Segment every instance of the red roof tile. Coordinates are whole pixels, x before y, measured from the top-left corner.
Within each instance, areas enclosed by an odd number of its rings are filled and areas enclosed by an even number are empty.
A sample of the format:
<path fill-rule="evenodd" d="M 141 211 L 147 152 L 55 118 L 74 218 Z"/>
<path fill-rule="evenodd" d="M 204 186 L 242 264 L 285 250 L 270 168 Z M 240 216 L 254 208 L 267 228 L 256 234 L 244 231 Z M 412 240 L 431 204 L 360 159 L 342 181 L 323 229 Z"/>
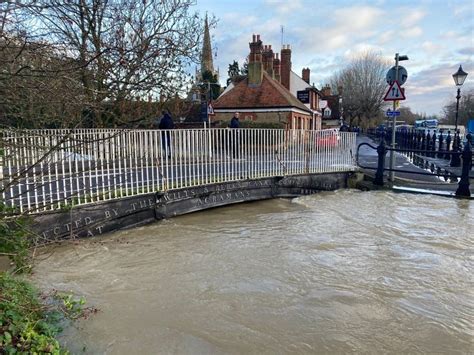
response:
<path fill-rule="evenodd" d="M 283 108 L 294 107 L 309 113 L 311 112 L 308 108 L 295 97 L 282 85 L 277 81 L 273 79 L 264 71 L 261 85 L 257 86 L 248 86 L 248 77 L 238 83 L 228 92 L 218 98 L 213 105 L 214 109 L 232 109 L 255 108 Z"/>

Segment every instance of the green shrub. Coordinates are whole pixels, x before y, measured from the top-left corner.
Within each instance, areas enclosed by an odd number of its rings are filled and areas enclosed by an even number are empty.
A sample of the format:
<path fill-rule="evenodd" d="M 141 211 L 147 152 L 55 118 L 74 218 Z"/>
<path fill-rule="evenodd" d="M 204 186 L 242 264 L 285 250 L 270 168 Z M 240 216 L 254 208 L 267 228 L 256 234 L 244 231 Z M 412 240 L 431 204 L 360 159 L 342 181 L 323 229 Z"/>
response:
<path fill-rule="evenodd" d="M 65 321 L 71 321 L 81 318 L 88 318 L 91 314 L 95 314 L 98 310 L 92 307 L 84 307 L 85 302 L 84 298 L 77 298 L 70 294 L 54 291 L 49 294 L 39 294 L 37 290 L 26 281 L 4 272 L 0 274 L 0 354 L 68 354 L 68 351 L 61 347 L 59 343 L 55 338 L 62 330 L 58 323 Z"/>
<path fill-rule="evenodd" d="M 25 281 L 11 276 L 7 273 L 0 273 L 0 353 L 11 354 L 38 354 L 42 353 L 57 354 L 64 354 L 68 352 L 61 348 L 58 342 L 54 337 L 61 329 L 57 326 L 56 318 L 46 312 L 39 301 L 37 291 Z"/>

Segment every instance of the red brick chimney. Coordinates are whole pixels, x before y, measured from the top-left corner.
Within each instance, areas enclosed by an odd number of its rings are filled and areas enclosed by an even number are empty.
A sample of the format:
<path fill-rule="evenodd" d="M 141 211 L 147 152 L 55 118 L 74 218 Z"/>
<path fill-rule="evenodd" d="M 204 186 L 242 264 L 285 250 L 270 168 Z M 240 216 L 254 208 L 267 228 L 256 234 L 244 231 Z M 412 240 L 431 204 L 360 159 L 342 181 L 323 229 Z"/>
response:
<path fill-rule="evenodd" d="M 251 43 L 249 43 L 250 49 L 249 61 L 248 66 L 248 85 L 260 85 L 262 81 L 263 76 L 262 55 L 262 42 L 260 39 L 260 35 L 253 35 L 253 39 Z"/>
<path fill-rule="evenodd" d="M 303 68 L 302 71 L 302 78 L 306 83 L 310 84 L 310 69 L 308 68 Z"/>
<path fill-rule="evenodd" d="M 322 88 L 322 95 L 323 97 L 330 96 L 331 96 L 331 89 L 329 85 L 327 83 L 326 86 Z"/>
<path fill-rule="evenodd" d="M 283 45 L 283 47 L 281 50 L 281 84 L 290 91 L 290 83 L 291 61 L 291 50 L 289 45 Z"/>
<path fill-rule="evenodd" d="M 274 55 L 272 50 L 271 45 L 264 45 L 262 56 L 263 67 L 266 72 L 272 77 L 273 77 L 273 59 Z"/>
<path fill-rule="evenodd" d="M 279 53 L 275 53 L 275 57 L 273 60 L 273 69 L 275 80 L 278 80 L 276 81 L 281 82 L 281 66 L 279 57 Z"/>

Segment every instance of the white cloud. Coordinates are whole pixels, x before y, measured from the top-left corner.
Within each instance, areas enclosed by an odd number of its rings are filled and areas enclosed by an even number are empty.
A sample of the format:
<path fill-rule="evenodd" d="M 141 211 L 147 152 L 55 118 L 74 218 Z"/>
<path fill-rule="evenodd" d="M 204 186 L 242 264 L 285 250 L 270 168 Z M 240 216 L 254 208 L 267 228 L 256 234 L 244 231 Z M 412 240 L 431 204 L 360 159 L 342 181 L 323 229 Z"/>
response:
<path fill-rule="evenodd" d="M 472 22 L 473 11 L 474 13 L 472 1 L 468 1 L 464 4 L 458 1 L 456 1 L 451 5 L 454 9 L 453 13 L 455 17 L 461 18 L 462 19 L 467 18 L 471 20 Z"/>
<path fill-rule="evenodd" d="M 402 27 L 408 28 L 406 27 L 411 27 L 419 24 L 421 20 L 425 17 L 426 13 L 425 11 L 419 9 L 415 9 L 403 8 L 398 11 L 402 14 L 398 16 L 400 20 L 399 23 Z"/>
<path fill-rule="evenodd" d="M 237 24 L 242 28 L 247 28 L 253 26 L 259 22 L 259 18 L 257 16 L 249 14 L 249 15 L 244 16 L 243 17 L 241 13 L 233 12 L 230 12 L 226 13 L 221 17 L 219 27 L 223 26 L 227 26 L 230 24 Z"/>
<path fill-rule="evenodd" d="M 393 40 L 393 35 L 394 37 L 395 33 L 393 30 L 389 30 L 389 31 L 382 32 L 382 33 L 378 35 L 378 39 L 377 42 L 381 45 L 387 44 L 389 42 Z"/>
<path fill-rule="evenodd" d="M 400 37 L 405 38 L 411 38 L 418 37 L 422 35 L 423 31 L 420 27 L 411 27 L 413 28 L 406 29 L 401 32 Z"/>
<path fill-rule="evenodd" d="M 303 4 L 302 4 L 301 0 L 294 0 L 290 1 L 280 0 L 265 0 L 264 3 L 266 5 L 272 10 L 273 10 L 280 14 L 290 14 L 295 11 L 303 8 Z"/>
<path fill-rule="evenodd" d="M 366 39 L 374 35 L 376 26 L 382 17 L 383 11 L 375 7 L 362 6 L 335 9 L 331 16 L 328 18 L 333 20 L 324 27 L 311 27 L 311 32 L 308 36 L 308 26 L 303 26 L 295 29 L 294 32 L 301 40 L 302 47 L 309 50 L 329 52 L 345 48 L 355 44 L 360 39 Z"/>
<path fill-rule="evenodd" d="M 356 31 L 363 31 L 371 28 L 377 23 L 379 18 L 383 15 L 383 11 L 379 8 L 366 6 L 355 6 L 353 7 L 337 9 L 333 13 L 336 28 L 343 30 L 351 31 L 352 35 Z"/>
<path fill-rule="evenodd" d="M 459 37 L 459 33 L 457 31 L 451 30 L 449 31 L 441 32 L 441 38 L 447 40 L 455 39 L 455 38 Z"/>
<path fill-rule="evenodd" d="M 441 45 L 434 43 L 430 41 L 426 41 L 421 44 L 421 49 L 422 47 L 423 51 L 429 55 L 437 54 L 441 52 L 443 48 Z"/>

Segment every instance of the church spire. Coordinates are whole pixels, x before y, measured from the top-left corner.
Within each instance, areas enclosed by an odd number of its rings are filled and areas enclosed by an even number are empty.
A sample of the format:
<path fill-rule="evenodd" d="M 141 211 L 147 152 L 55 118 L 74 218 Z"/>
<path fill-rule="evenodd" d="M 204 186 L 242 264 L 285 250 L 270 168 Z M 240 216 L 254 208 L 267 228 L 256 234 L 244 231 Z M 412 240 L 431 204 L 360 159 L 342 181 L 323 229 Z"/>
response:
<path fill-rule="evenodd" d="M 203 42 L 203 46 L 201 56 L 201 75 L 206 71 L 211 71 L 209 72 L 214 73 L 213 61 L 212 56 L 212 50 L 209 31 L 208 20 L 207 15 L 206 13 L 205 22 L 204 35 Z"/>

